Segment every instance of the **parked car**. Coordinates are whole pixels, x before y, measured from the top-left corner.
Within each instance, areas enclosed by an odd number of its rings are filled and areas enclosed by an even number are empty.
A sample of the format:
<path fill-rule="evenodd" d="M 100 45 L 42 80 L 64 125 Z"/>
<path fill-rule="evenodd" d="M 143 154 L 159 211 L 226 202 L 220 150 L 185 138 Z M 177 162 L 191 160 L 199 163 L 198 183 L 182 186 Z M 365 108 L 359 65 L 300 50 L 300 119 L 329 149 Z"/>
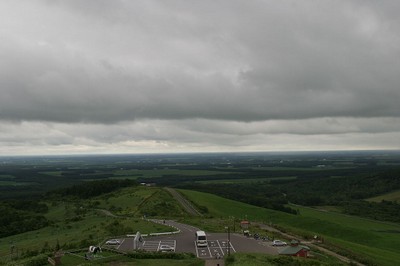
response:
<path fill-rule="evenodd" d="M 288 244 L 286 242 L 279 240 L 274 240 L 272 243 L 273 246 L 285 246 Z"/>
<path fill-rule="evenodd" d="M 107 241 L 106 240 L 106 245 L 119 245 L 120 243 L 121 242 L 117 239 L 112 239 Z"/>
<path fill-rule="evenodd" d="M 166 245 L 161 245 L 159 249 L 159 251 L 164 252 L 174 251 L 174 248 L 172 246 Z"/>

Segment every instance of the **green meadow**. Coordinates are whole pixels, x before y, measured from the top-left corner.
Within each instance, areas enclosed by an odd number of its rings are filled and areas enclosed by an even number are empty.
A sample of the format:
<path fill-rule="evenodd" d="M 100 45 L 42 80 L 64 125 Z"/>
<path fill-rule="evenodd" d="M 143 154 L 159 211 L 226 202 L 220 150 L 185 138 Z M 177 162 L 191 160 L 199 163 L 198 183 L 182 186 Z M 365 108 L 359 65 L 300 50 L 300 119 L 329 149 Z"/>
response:
<path fill-rule="evenodd" d="M 161 217 L 166 216 L 170 217 L 183 216 L 187 215 L 180 205 L 174 200 L 168 192 L 158 187 L 151 187 L 139 186 L 141 187 L 123 189 L 117 192 L 112 193 L 112 195 L 108 195 L 104 197 L 100 197 L 97 201 L 99 208 L 111 210 L 115 214 L 120 216 L 139 217 L 143 217 L 143 215 L 155 217 L 153 216 Z"/>
<path fill-rule="evenodd" d="M 150 233 L 171 231 L 171 228 L 160 224 L 156 224 L 142 219 L 142 213 L 149 209 L 153 211 L 155 215 L 161 217 L 171 208 L 177 208 L 176 213 L 179 213 L 180 207 L 169 194 L 161 188 L 134 187 L 87 200 L 59 201 L 48 202 L 49 211 L 45 215 L 52 223 L 48 226 L 41 229 L 11 236 L 0 239 L 0 257 L 9 255 L 11 246 L 15 246 L 15 251 L 17 248 L 20 253 L 32 250 L 37 250 L 50 249 L 55 247 L 57 243 L 65 249 L 69 249 L 82 246 L 97 245 L 109 238 L 127 234 L 133 234 L 139 231 L 144 234 Z M 104 209 L 118 215 L 125 214 L 130 217 L 120 216 L 118 218 L 107 215 L 102 211 L 97 209 Z"/>
<path fill-rule="evenodd" d="M 1 181 L 0 179 L 0 186 L 25 186 L 37 184 L 38 183 L 32 182 L 24 182 L 8 181 Z"/>
<path fill-rule="evenodd" d="M 96 212 L 89 215 L 80 221 L 65 223 L 60 223 L 38 230 L 3 238 L 0 239 L 0 256 L 4 256 L 9 254 L 11 245 L 15 246 L 20 252 L 25 252 L 29 250 L 40 250 L 47 247 L 55 247 L 57 243 L 68 248 L 83 245 L 97 245 L 109 238 L 116 237 L 107 228 L 115 225 L 116 220 L 120 226 L 128 231 L 115 231 L 119 235 L 128 233 L 133 234 L 140 230 L 143 233 L 162 232 L 169 231 L 169 228 L 140 219 L 117 219 L 106 216 Z"/>
<path fill-rule="evenodd" d="M 400 190 L 398 190 L 393 192 L 392 192 L 378 196 L 367 199 L 367 201 L 377 202 L 381 202 L 382 200 L 391 201 L 400 202 Z"/>
<path fill-rule="evenodd" d="M 212 184 L 216 183 L 221 184 L 235 184 L 240 183 L 259 182 L 264 181 L 283 180 L 293 180 L 297 178 L 296 176 L 289 176 L 287 177 L 275 177 L 257 178 L 253 178 L 233 179 L 222 179 L 212 180 L 196 181 L 196 183 L 207 184 Z"/>
<path fill-rule="evenodd" d="M 364 257 L 368 263 L 379 265 L 393 265 L 400 260 L 400 255 L 397 248 L 400 244 L 400 225 L 392 223 L 379 222 L 338 213 L 292 205 L 301 214 L 292 215 L 259 207 L 223 198 L 210 194 L 187 190 L 180 190 L 187 198 L 198 206 L 206 207 L 209 213 L 204 217 L 193 218 L 187 215 L 169 193 L 161 188 L 140 186 L 122 189 L 111 193 L 87 200 L 58 201 L 48 202 L 49 211 L 45 216 L 52 221 L 51 225 L 42 229 L 0 239 L 0 256 L 9 256 L 11 245 L 21 254 L 30 250 L 52 250 L 58 243 L 65 250 L 92 245 L 98 245 L 109 239 L 120 235 L 133 234 L 137 231 L 145 233 L 170 231 L 169 227 L 145 221 L 141 217 L 145 214 L 152 217 L 173 217 L 180 218 L 208 231 L 224 231 L 225 226 L 230 226 L 235 219 L 238 228 L 238 220 L 247 219 L 275 226 L 280 229 L 302 237 L 310 238 L 314 235 L 322 236 L 325 240 L 328 247 L 347 256 L 354 258 Z M 134 260 L 121 256 L 107 256 L 95 262 L 88 262 L 82 261 L 82 256 L 66 255 L 63 261 L 64 265 L 107 265 L 111 261 L 119 261 L 127 265 L 152 265 L 149 260 Z M 197 259 L 189 260 L 156 260 L 152 262 L 162 261 L 163 265 L 202 265 Z M 264 262 L 268 265 L 278 265 L 279 258 L 249 254 L 254 257 L 254 262 Z M 252 265 L 248 255 L 237 254 L 231 265 Z M 325 258 L 318 258 L 322 265 L 336 265 L 337 261 Z M 105 214 L 102 210 L 107 210 L 120 217 L 116 218 Z"/>
<path fill-rule="evenodd" d="M 324 237 L 327 244 L 334 248 L 344 249 L 347 253 L 366 258 L 370 261 L 379 265 L 396 265 L 400 260 L 400 254 L 397 249 L 400 245 L 400 225 L 396 224 L 386 223 L 350 216 L 343 215 L 338 213 L 323 211 L 295 206 L 300 211 L 300 215 L 293 215 L 266 209 L 223 198 L 210 194 L 186 190 L 180 190 L 188 199 L 200 206 L 207 206 L 210 216 L 217 217 L 235 217 L 241 219 L 246 218 L 252 221 L 257 221 L 277 226 L 283 229 L 301 236 L 311 237 L 317 235 Z"/>
<path fill-rule="evenodd" d="M 329 265 L 331 266 L 336 265 L 344 265 L 341 263 L 336 261 L 332 261 L 327 259 L 317 259 L 319 260 L 309 259 L 305 260 L 302 258 L 298 258 L 287 256 L 275 256 L 267 255 L 259 253 L 234 253 L 231 257 L 226 260 L 226 266 L 256 266 L 260 265 L 267 266 L 295 265 L 299 266 L 316 265 L 322 266 Z"/>
<path fill-rule="evenodd" d="M 171 169 L 165 168 L 163 169 L 141 170 L 132 169 L 126 170 L 117 170 L 113 172 L 114 176 L 114 178 L 122 177 L 126 178 L 127 177 L 136 178 L 141 177 L 145 178 L 154 177 L 159 177 L 171 175 L 172 176 L 200 176 L 220 174 L 221 172 L 217 171 L 201 170 L 191 170 Z"/>

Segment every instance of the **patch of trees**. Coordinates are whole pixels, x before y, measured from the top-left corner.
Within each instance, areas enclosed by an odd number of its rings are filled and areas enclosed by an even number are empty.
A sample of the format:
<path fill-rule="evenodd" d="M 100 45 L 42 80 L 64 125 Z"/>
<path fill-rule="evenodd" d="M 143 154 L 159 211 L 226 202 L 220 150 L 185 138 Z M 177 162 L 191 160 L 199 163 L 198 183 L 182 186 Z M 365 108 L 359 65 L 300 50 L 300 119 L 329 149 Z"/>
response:
<path fill-rule="evenodd" d="M 124 180 L 101 180 L 84 182 L 67 188 L 58 189 L 48 193 L 50 195 L 69 196 L 81 198 L 85 199 L 97 196 L 114 191 L 123 188 L 127 187 L 136 186 L 139 184 L 135 181 L 126 179 Z"/>
<path fill-rule="evenodd" d="M 17 206 L 20 205 L 16 202 L 12 203 L 13 204 L 3 203 L 0 204 L 0 238 L 29 231 L 36 230 L 44 227 L 49 225 L 49 221 L 42 215 L 37 213 L 48 211 L 46 207 L 45 209 L 42 204 L 37 204 L 33 203 L 29 205 L 25 206 Z M 32 210 L 28 209 L 33 206 Z M 12 207 L 15 206 L 16 208 Z"/>
<path fill-rule="evenodd" d="M 383 221 L 400 222 L 400 204 L 394 202 L 388 201 L 374 202 L 370 202 L 359 200 L 358 201 L 344 202 L 341 204 L 343 208 L 343 212 L 350 215 L 354 215 Z"/>
<path fill-rule="evenodd" d="M 285 206 L 288 202 L 307 206 L 332 205 L 343 206 L 344 212 L 350 214 L 381 220 L 392 221 L 398 221 L 400 216 L 398 204 L 385 202 L 377 203 L 369 203 L 361 200 L 366 198 L 392 191 L 400 188 L 400 169 L 394 169 L 377 174 L 364 174 L 342 177 L 323 177 L 317 178 L 313 176 L 303 176 L 299 178 L 291 180 L 279 180 L 268 182 L 240 183 L 234 184 L 210 184 L 188 183 L 180 184 L 179 187 L 215 194 L 227 198 L 243 202 L 262 207 L 290 213 L 296 213 L 296 211 L 290 208 Z"/>
<path fill-rule="evenodd" d="M 342 202 L 368 198 L 374 196 L 386 193 L 400 188 L 400 169 L 396 169 L 377 174 L 367 175 L 360 175 L 336 178 L 320 179 L 321 178 L 301 179 L 295 180 L 289 183 L 281 184 L 276 186 L 279 190 L 286 194 L 289 202 L 307 206 L 328 205 L 340 205 Z"/>
<path fill-rule="evenodd" d="M 11 208 L 18 210 L 29 211 L 35 213 L 47 213 L 48 211 L 48 207 L 46 204 L 31 200 L 11 200 L 9 201 L 3 202 L 3 205 L 8 206 Z"/>

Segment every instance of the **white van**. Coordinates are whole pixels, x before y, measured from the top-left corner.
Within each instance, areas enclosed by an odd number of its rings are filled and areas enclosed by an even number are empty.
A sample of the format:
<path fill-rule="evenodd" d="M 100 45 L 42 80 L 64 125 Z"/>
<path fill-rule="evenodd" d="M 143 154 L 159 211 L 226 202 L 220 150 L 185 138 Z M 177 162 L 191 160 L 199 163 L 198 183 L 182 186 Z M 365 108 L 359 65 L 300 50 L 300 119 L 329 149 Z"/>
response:
<path fill-rule="evenodd" d="M 196 231 L 195 235 L 196 237 L 196 243 L 197 247 L 205 247 L 209 244 L 207 244 L 207 240 L 206 235 L 204 231 Z"/>

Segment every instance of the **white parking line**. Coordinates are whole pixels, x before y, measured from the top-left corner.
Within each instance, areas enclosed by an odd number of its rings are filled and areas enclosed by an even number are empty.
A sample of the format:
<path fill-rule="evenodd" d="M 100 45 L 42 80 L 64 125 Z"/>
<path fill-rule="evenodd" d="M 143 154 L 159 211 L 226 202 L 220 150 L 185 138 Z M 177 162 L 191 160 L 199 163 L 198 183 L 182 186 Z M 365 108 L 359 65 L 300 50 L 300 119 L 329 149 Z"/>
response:
<path fill-rule="evenodd" d="M 196 241 L 194 241 L 196 252 L 197 257 L 199 258 L 198 249 L 196 243 Z"/>
<path fill-rule="evenodd" d="M 167 245 L 172 247 L 174 253 L 176 250 L 176 240 L 161 240 L 159 241 L 144 241 L 142 246 L 141 249 L 149 251 L 160 251 L 160 247 L 163 245 Z"/>
<path fill-rule="evenodd" d="M 236 253 L 236 251 L 233 246 L 231 242 L 230 241 L 230 246 L 235 253 Z"/>
<path fill-rule="evenodd" d="M 209 252 L 210 258 L 212 257 L 210 249 L 208 245 L 207 246 Z"/>
<path fill-rule="evenodd" d="M 222 257 L 223 256 L 225 255 L 221 246 L 218 240 L 217 241 L 218 245 L 222 253 Z"/>
<path fill-rule="evenodd" d="M 122 245 L 125 240 L 125 237 L 120 243 L 116 249 L 119 249 L 121 245 Z"/>

